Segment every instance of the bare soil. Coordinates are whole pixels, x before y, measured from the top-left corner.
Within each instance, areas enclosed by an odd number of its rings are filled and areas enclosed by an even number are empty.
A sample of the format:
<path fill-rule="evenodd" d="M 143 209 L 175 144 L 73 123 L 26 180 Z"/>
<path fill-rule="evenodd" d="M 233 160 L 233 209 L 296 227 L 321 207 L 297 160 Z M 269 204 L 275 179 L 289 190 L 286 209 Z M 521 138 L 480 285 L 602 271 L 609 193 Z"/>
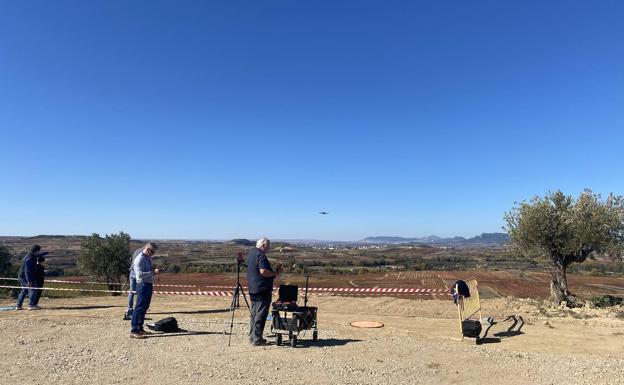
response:
<path fill-rule="evenodd" d="M 483 315 L 502 321 L 509 315 L 520 315 L 525 325 L 508 332 L 511 322 L 501 322 L 489 328 L 483 345 L 460 340 L 456 309 L 450 300 L 428 300 L 382 297 L 311 296 L 310 305 L 319 307 L 319 341 L 311 342 L 311 333 L 301 336 L 299 347 L 277 346 L 269 336 L 270 346 L 253 348 L 248 342 L 248 315 L 245 307 L 236 311 L 231 346 L 227 347 L 230 315 L 226 310 L 232 298 L 169 296 L 155 296 L 148 317 L 152 321 L 174 315 L 187 333 L 151 336 L 144 340 L 129 339 L 129 322 L 121 320 L 125 307 L 125 297 L 88 297 L 57 299 L 42 298 L 40 311 L 0 311 L 0 333 L 2 340 L 0 358 L 0 384 L 261 384 L 289 383 L 308 384 L 624 384 L 624 308 L 616 307 L 608 310 L 587 308 L 575 310 L 551 309 L 542 300 L 501 298 L 482 301 Z M 358 329 L 348 325 L 355 320 L 372 320 L 384 322 L 385 326 L 379 329 Z M 4 300 L 0 306 L 10 306 L 12 302 Z M 413 279 L 431 279 L 426 276 L 417 276 Z"/>
<path fill-rule="evenodd" d="M 477 278 L 482 298 L 503 298 L 507 297 L 545 299 L 549 296 L 550 274 L 543 272 L 526 272 L 518 270 L 506 270 L 504 271 L 396 271 L 385 273 L 372 273 L 361 275 L 312 275 L 308 284 L 312 287 L 411 288 L 426 288 L 443 290 L 442 294 L 418 296 L 422 299 L 430 298 L 434 299 L 447 297 L 449 288 L 459 279 Z M 176 290 L 231 290 L 236 275 L 232 273 L 163 273 L 159 278 L 159 284 L 173 284 L 196 285 L 197 288 L 180 288 Z M 568 274 L 568 283 L 573 293 L 585 298 L 607 294 L 624 296 L 624 278 L 603 277 Z M 282 281 L 297 284 L 302 288 L 305 282 L 301 275 L 285 275 Z M 87 277 L 68 277 L 60 279 L 88 281 Z M 52 287 L 74 287 L 76 286 L 48 283 Z M 241 283 L 246 284 L 244 272 Z"/>

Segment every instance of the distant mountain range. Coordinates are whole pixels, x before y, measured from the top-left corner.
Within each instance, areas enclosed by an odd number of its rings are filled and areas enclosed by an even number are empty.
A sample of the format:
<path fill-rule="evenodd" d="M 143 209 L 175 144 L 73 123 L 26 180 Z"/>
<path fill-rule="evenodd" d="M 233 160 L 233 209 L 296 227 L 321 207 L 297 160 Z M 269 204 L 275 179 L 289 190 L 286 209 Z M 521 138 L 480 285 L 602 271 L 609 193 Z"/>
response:
<path fill-rule="evenodd" d="M 505 233 L 481 233 L 483 234 L 470 238 L 466 238 L 460 236 L 445 238 L 434 235 L 423 237 L 372 236 L 358 241 L 335 241 L 308 239 L 273 239 L 273 245 L 282 247 L 291 245 L 306 246 L 350 246 L 415 244 L 420 245 L 466 247 L 494 247 L 506 245 L 510 242 L 509 236 Z M 0 243 L 5 242 L 44 242 L 58 240 L 79 242 L 87 237 L 83 235 L 39 235 L 34 237 L 16 236 L 0 236 Z M 173 243 L 185 243 L 189 242 L 196 243 L 227 243 L 232 245 L 250 247 L 255 245 L 255 240 L 244 239 L 240 238 L 227 241 L 210 239 L 202 240 L 156 240 L 159 241 L 165 241 Z M 135 239 L 134 242 L 143 242 L 139 239 Z"/>
<path fill-rule="evenodd" d="M 437 245 L 460 246 L 501 246 L 509 243 L 510 239 L 507 233 L 481 233 L 483 234 L 471 238 L 467 238 L 459 236 L 447 238 L 443 238 L 435 235 L 424 237 L 411 238 L 391 236 L 378 236 L 368 237 L 362 240 L 363 243 L 378 244 L 418 244 Z"/>

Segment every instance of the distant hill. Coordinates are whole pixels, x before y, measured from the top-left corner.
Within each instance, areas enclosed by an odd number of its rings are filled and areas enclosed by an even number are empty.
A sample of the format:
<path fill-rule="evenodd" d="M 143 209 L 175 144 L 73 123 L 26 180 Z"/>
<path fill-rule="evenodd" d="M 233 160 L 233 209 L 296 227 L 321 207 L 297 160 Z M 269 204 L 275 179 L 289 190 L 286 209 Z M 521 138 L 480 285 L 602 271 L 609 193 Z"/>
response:
<path fill-rule="evenodd" d="M 255 244 L 255 242 L 247 239 L 233 239 L 228 242 L 228 244 L 238 245 L 243 246 L 254 246 Z"/>
<path fill-rule="evenodd" d="M 362 240 L 363 243 L 386 244 L 406 244 L 411 243 L 433 245 L 466 246 L 501 246 L 509 243 L 509 236 L 505 233 L 481 233 L 483 234 L 471 238 L 467 238 L 459 236 L 447 238 L 443 238 L 435 235 L 424 237 L 414 237 L 414 238 L 390 236 L 378 236 L 368 237 Z"/>

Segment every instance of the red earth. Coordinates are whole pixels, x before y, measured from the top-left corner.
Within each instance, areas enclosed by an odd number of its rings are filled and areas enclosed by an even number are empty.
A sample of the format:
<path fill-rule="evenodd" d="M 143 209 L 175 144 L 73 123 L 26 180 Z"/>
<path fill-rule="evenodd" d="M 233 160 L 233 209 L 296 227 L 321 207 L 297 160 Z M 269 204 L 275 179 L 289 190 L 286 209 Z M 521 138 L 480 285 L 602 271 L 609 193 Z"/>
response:
<path fill-rule="evenodd" d="M 550 275 L 544 272 L 530 272 L 510 270 L 508 271 L 399 271 L 384 273 L 372 273 L 361 275 L 312 275 L 309 280 L 309 287 L 362 288 L 413 288 L 440 289 L 434 293 L 424 294 L 420 293 L 417 297 L 421 299 L 443 295 L 447 295 L 448 291 L 457 279 L 477 278 L 482 298 L 493 298 L 511 296 L 521 298 L 545 298 L 549 295 Z M 164 273 L 157 278 L 156 285 L 189 285 L 189 287 L 161 287 L 160 290 L 192 291 L 200 290 L 231 291 L 236 281 L 236 275 L 231 273 Z M 571 291 L 576 294 L 585 297 L 608 294 L 624 296 L 624 278 L 587 276 L 569 274 L 568 281 Z M 276 285 L 284 283 L 297 284 L 302 288 L 305 284 L 305 278 L 297 275 L 285 275 L 274 282 Z M 83 282 L 89 281 L 88 277 L 66 277 L 62 280 L 77 280 Z M 51 282 L 45 285 L 51 287 L 76 287 Z M 246 278 L 242 273 L 241 284 L 246 287 Z M 415 295 L 402 295 L 410 297 Z"/>

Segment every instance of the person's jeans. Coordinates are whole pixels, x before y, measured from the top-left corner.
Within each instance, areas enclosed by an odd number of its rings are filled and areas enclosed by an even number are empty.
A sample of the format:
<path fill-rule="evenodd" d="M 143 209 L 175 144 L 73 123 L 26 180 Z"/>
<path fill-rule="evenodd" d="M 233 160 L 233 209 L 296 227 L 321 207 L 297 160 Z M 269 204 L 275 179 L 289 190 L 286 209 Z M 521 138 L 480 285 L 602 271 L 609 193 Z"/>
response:
<path fill-rule="evenodd" d="M 150 305 L 152 296 L 153 288 L 153 283 L 137 283 L 136 294 L 136 304 L 132 314 L 131 325 L 131 333 L 136 333 L 144 331 L 144 325 L 145 315 Z"/>
<path fill-rule="evenodd" d="M 134 297 L 134 293 L 136 290 L 137 283 L 136 280 L 136 276 L 134 271 L 133 269 L 130 273 L 129 278 L 129 288 L 130 292 L 128 296 L 128 310 L 134 309 L 133 308 Z"/>
<path fill-rule="evenodd" d="M 271 302 L 272 296 L 272 292 L 269 290 L 264 292 L 256 294 L 250 294 L 251 304 L 250 329 L 250 338 L 251 342 L 260 342 L 263 338 L 263 333 Z"/>
<path fill-rule="evenodd" d="M 21 308 L 25 299 L 26 295 L 28 295 L 29 299 L 29 306 L 31 307 L 37 304 L 34 302 L 37 290 L 29 289 L 25 288 L 28 286 L 28 282 L 25 278 L 19 277 L 19 281 L 21 286 L 24 287 L 20 292 L 18 296 L 16 307 Z"/>

